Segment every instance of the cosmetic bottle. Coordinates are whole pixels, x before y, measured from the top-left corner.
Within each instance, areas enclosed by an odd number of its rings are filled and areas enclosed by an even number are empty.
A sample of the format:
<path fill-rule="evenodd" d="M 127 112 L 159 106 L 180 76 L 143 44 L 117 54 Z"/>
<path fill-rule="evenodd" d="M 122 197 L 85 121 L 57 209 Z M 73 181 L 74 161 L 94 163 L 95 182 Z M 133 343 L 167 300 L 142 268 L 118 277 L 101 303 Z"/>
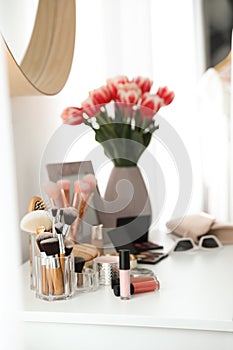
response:
<path fill-rule="evenodd" d="M 119 269 L 120 289 L 120 296 L 122 300 L 126 300 L 130 299 L 131 294 L 130 291 L 130 251 L 126 249 L 123 249 L 119 251 Z"/>

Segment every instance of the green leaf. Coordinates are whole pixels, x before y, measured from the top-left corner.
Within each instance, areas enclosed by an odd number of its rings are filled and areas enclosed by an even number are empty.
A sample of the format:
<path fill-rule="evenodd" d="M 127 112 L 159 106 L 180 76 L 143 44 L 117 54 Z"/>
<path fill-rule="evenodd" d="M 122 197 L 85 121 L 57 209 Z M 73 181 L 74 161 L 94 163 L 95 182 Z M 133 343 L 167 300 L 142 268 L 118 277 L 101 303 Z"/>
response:
<path fill-rule="evenodd" d="M 137 109 L 135 115 L 135 123 L 136 127 L 140 127 L 141 121 L 141 113 L 139 109 Z"/>
<path fill-rule="evenodd" d="M 144 117 L 141 124 L 141 132 L 143 132 L 147 125 L 147 119 L 148 118 Z"/>
<path fill-rule="evenodd" d="M 149 144 L 151 140 L 152 135 L 153 134 L 149 132 L 144 134 L 143 135 L 143 143 L 146 148 Z"/>
<path fill-rule="evenodd" d="M 117 103 L 115 105 L 114 103 L 115 109 L 115 119 L 116 123 L 123 123 L 123 116 L 122 111 L 119 107 Z"/>

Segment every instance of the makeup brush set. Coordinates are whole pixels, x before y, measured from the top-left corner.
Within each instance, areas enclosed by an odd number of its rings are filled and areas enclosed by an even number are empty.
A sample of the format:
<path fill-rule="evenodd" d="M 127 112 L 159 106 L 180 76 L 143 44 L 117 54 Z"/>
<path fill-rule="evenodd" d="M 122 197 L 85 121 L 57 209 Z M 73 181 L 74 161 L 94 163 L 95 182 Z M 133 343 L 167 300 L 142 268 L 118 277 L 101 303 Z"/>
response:
<path fill-rule="evenodd" d="M 67 180 L 61 180 L 56 183 L 52 182 L 48 182 L 45 186 L 45 191 L 49 199 L 47 202 L 37 196 L 33 197 L 30 201 L 28 208 L 28 213 L 21 219 L 20 226 L 24 232 L 29 233 L 30 251 L 30 272 L 31 288 L 36 289 L 38 296 L 47 300 L 60 299 L 64 299 L 70 297 L 73 292 L 72 272 L 74 269 L 72 251 L 74 246 L 78 244 L 77 237 L 79 225 L 85 214 L 90 201 L 93 196 L 93 192 L 96 186 L 96 180 L 93 174 L 87 174 L 82 180 L 75 181 L 72 201 L 70 201 L 70 182 Z M 89 246 L 84 244 L 81 250 L 90 251 Z"/>

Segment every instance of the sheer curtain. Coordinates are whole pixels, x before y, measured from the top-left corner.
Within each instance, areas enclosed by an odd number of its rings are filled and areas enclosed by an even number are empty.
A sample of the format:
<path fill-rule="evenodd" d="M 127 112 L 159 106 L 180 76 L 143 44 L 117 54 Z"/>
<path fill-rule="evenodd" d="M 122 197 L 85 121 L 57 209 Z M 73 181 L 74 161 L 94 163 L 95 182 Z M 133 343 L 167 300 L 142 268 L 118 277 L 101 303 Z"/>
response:
<path fill-rule="evenodd" d="M 77 87 L 75 93 L 68 97 L 70 105 L 77 105 L 87 97 L 87 92 L 106 83 L 106 78 L 123 74 L 131 77 L 139 75 L 150 77 L 154 82 L 153 88 L 156 92 L 158 87 L 166 85 L 175 91 L 176 96 L 173 104 L 160 111 L 161 115 L 177 133 L 187 151 L 192 167 L 192 195 L 185 208 L 185 212 L 199 212 L 202 208 L 202 192 L 200 166 L 199 127 L 197 121 L 196 101 L 197 91 L 197 83 L 202 71 L 202 55 L 201 32 L 197 33 L 197 23 L 200 19 L 200 9 L 197 5 L 201 1 L 185 0 L 117 0 L 77 0 L 77 36 L 76 47 L 73 65 L 68 85 Z M 166 198 L 159 224 L 166 222 L 172 215 L 182 183 L 180 181 L 176 163 L 171 155 L 172 150 L 168 150 L 155 135 L 149 147 L 149 151 L 154 155 L 162 171 L 166 187 Z M 73 147 L 66 159 L 70 161 L 77 158 L 77 152 L 88 158 L 88 154 L 95 146 L 95 142 L 90 141 L 91 135 L 83 139 L 83 147 Z M 92 161 L 97 172 L 99 185 L 103 194 L 109 170 L 112 165 L 108 164 L 100 169 L 96 169 L 95 160 Z M 141 162 L 143 165 L 143 156 Z M 154 176 L 156 183 L 156 174 Z"/>

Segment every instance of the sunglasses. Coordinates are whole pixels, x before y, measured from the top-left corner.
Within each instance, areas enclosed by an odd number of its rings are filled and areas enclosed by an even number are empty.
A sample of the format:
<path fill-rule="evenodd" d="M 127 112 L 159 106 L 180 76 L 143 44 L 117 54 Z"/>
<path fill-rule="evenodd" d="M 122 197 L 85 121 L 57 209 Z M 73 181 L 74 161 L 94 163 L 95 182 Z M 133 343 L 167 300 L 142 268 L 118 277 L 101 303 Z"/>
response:
<path fill-rule="evenodd" d="M 171 252 L 181 252 L 200 249 L 206 250 L 210 250 L 222 247 L 222 245 L 219 240 L 215 236 L 211 235 L 205 235 L 207 236 L 202 236 L 200 240 L 199 241 L 198 245 L 194 243 L 193 239 L 188 237 L 177 240 L 174 247 L 171 250 Z"/>

